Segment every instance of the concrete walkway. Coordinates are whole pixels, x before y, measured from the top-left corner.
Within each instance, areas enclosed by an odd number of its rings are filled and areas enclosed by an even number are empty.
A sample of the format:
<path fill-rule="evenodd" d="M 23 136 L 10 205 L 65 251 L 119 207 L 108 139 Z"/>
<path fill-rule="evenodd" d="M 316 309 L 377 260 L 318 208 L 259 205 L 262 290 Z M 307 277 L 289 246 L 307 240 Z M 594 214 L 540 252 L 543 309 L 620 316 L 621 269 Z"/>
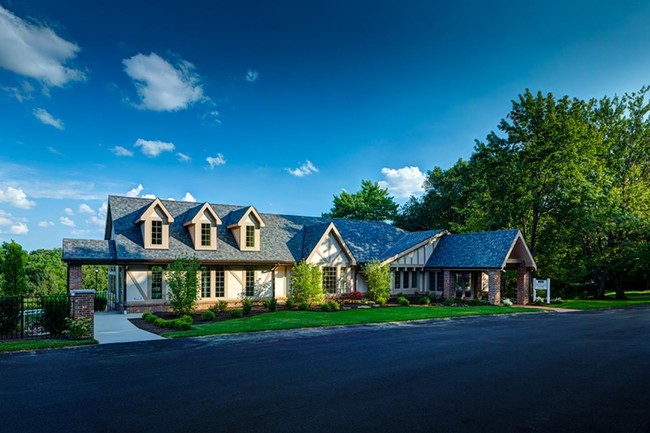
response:
<path fill-rule="evenodd" d="M 107 311 L 109 312 L 95 312 L 95 339 L 101 344 L 144 341 L 165 339 L 163 337 L 143 330 L 130 323 L 128 318 L 140 318 L 141 314 L 136 313 L 128 314 L 121 314 L 117 312 Z"/>

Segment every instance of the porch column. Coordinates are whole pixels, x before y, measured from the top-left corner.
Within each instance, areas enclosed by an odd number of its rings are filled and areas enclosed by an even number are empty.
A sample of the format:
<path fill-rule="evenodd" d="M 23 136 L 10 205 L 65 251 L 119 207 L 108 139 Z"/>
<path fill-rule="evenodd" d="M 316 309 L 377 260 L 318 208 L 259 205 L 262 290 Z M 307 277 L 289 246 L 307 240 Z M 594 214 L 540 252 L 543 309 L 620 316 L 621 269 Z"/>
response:
<path fill-rule="evenodd" d="M 517 303 L 521 305 L 525 305 L 529 303 L 529 295 L 530 277 L 529 272 L 524 261 L 518 266 L 517 277 Z"/>
<path fill-rule="evenodd" d="M 82 270 L 81 265 L 68 263 L 68 290 L 69 294 L 72 290 L 82 290 Z"/>
<path fill-rule="evenodd" d="M 448 269 L 443 272 L 443 296 L 447 299 L 451 299 L 455 298 L 455 291 L 453 285 L 451 273 Z"/>
<path fill-rule="evenodd" d="M 501 296 L 500 292 L 501 284 L 501 272 L 497 270 L 490 270 L 488 273 L 488 297 L 489 303 L 493 305 L 497 305 L 501 303 Z"/>

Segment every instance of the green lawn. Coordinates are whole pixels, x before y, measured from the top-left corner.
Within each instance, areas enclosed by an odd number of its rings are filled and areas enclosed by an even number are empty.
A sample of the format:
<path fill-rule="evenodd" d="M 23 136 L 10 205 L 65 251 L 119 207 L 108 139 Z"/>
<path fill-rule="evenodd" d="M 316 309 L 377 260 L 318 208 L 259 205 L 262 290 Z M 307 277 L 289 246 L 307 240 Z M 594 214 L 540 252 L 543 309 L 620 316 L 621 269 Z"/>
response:
<path fill-rule="evenodd" d="M 41 340 L 20 340 L 4 342 L 0 342 L 0 352 L 9 352 L 18 351 L 35 350 L 59 348 L 84 345 L 97 344 L 97 341 L 93 339 L 85 340 L 69 340 L 47 339 Z"/>
<path fill-rule="evenodd" d="M 583 300 L 579 299 L 565 301 L 556 307 L 564 308 L 584 310 L 607 308 L 617 308 L 645 304 L 650 304 L 650 291 L 630 291 L 626 293 L 627 299 L 623 300 L 616 300 L 613 292 L 606 293 L 606 298 L 601 300 L 591 299 L 587 299 Z"/>
<path fill-rule="evenodd" d="M 524 308 L 488 306 L 474 307 L 448 307 L 434 306 L 430 307 L 413 306 L 409 307 L 388 307 L 368 309 L 357 309 L 334 312 L 296 311 L 283 311 L 213 323 L 195 324 L 190 331 L 173 331 L 162 335 L 170 338 L 189 337 L 233 333 L 331 326 L 404 321 L 412 320 L 469 316 L 503 314 L 519 312 L 534 312 L 539 310 Z"/>

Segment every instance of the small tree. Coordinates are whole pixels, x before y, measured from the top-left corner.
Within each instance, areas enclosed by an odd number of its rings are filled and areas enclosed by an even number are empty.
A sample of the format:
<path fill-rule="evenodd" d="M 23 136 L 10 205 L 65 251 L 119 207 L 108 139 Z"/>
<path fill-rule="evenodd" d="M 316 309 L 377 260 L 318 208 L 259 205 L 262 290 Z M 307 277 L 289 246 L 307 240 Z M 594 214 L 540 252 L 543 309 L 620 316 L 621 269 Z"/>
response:
<path fill-rule="evenodd" d="M 365 267 L 365 272 L 368 285 L 368 295 L 371 300 L 381 305 L 385 304 L 388 300 L 390 296 L 390 290 L 391 280 L 389 267 L 386 263 L 382 265 L 380 261 L 375 259 L 367 263 Z"/>
<path fill-rule="evenodd" d="M 292 270 L 291 281 L 290 299 L 293 304 L 298 305 L 302 303 L 315 304 L 320 304 L 324 297 L 322 285 L 322 272 L 320 268 L 303 260 L 295 265 Z"/>
<path fill-rule="evenodd" d="M 181 257 L 168 266 L 166 273 L 169 289 L 170 304 L 175 314 L 179 315 L 190 314 L 194 312 L 198 295 L 198 272 L 200 268 L 200 263 L 196 257 Z"/>
<path fill-rule="evenodd" d="M 3 276 L 2 283 L 2 293 L 7 296 L 15 296 L 28 294 L 28 285 L 25 271 L 27 260 L 27 254 L 21 245 L 12 240 L 10 243 L 3 242 L 0 253 L 0 270 Z"/>

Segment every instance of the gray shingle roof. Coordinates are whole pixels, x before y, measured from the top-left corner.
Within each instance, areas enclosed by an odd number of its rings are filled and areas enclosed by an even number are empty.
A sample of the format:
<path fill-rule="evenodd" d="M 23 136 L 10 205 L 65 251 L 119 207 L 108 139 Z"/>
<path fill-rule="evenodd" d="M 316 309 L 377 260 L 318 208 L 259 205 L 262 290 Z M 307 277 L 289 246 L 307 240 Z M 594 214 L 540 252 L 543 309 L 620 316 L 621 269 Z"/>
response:
<path fill-rule="evenodd" d="M 310 254 L 314 249 L 330 224 L 329 222 L 324 222 L 306 226 L 303 229 L 303 243 L 302 254 L 301 258 L 306 260 Z"/>
<path fill-rule="evenodd" d="M 426 266 L 431 268 L 484 269 L 501 269 L 507 257 L 506 257 L 518 234 L 519 229 L 487 232 L 447 235 L 441 238 L 437 246 L 428 261 Z"/>
<path fill-rule="evenodd" d="M 388 250 L 381 255 L 380 260 L 385 260 L 397 255 L 430 238 L 443 232 L 444 230 L 439 229 L 437 230 L 433 230 L 409 233 L 406 234 Z"/>
<path fill-rule="evenodd" d="M 106 261 L 111 262 L 116 260 L 116 251 L 114 241 L 102 240 L 66 239 L 63 239 L 63 260 L 66 261 L 72 260 L 99 261 Z"/>

